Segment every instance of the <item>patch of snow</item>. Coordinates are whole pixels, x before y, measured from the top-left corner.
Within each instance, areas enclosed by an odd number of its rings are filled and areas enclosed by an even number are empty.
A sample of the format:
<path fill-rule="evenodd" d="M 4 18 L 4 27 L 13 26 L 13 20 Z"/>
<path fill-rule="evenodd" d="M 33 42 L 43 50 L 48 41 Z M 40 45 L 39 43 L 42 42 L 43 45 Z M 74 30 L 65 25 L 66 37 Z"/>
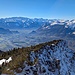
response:
<path fill-rule="evenodd" d="M 68 28 L 67 24 L 65 27 L 66 28 Z"/>
<path fill-rule="evenodd" d="M 8 67 L 7 71 L 11 70 L 9 69 Z"/>
<path fill-rule="evenodd" d="M 7 59 L 1 59 L 0 62 L 0 66 L 2 66 L 4 62 L 4 64 L 11 62 L 9 61 L 12 61 L 12 57 L 8 57 L 10 58 L 6 60 Z"/>
<path fill-rule="evenodd" d="M 51 44 L 53 46 L 56 44 Z"/>
<path fill-rule="evenodd" d="M 10 63 L 8 62 L 12 61 L 12 57 L 8 57 L 10 58 L 7 60 L 6 59 L 6 63 Z"/>
<path fill-rule="evenodd" d="M 51 23 L 51 26 L 59 23 L 55 22 L 52 22 L 54 23 Z"/>
<path fill-rule="evenodd" d="M 75 23 L 75 20 L 73 20 L 72 23 Z"/>
<path fill-rule="evenodd" d="M 0 61 L 0 65 L 1 67 L 4 62 L 5 64 L 6 59 L 1 59 Z"/>
<path fill-rule="evenodd" d="M 71 33 L 75 35 L 75 32 Z"/>

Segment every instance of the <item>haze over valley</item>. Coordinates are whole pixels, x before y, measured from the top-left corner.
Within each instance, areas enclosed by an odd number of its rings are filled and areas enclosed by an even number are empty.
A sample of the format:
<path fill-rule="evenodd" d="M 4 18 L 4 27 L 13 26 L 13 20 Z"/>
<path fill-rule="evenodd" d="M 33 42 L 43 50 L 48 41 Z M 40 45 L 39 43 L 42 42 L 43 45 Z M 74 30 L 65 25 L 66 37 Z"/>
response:
<path fill-rule="evenodd" d="M 48 19 L 38 18 L 40 19 L 36 18 L 32 19 L 31 18 L 17 17 L 12 17 L 10 18 L 0 19 L 0 43 L 1 41 L 0 45 L 0 49 L 4 51 L 9 50 L 10 48 L 10 50 L 14 48 L 23 47 L 34 45 L 45 42 L 55 39 L 62 39 L 67 40 L 68 43 L 71 49 L 74 49 L 75 47 L 75 42 L 74 44 L 75 40 L 75 37 L 74 39 L 75 35 L 75 20 L 69 20 L 53 19 Z"/>

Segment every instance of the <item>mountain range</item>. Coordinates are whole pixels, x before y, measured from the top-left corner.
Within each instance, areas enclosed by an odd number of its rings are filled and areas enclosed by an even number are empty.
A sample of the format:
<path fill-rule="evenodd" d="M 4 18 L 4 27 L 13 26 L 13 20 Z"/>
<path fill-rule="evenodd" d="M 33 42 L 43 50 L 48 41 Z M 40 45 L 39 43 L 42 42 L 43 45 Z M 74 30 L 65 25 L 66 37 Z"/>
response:
<path fill-rule="evenodd" d="M 27 46 L 31 45 L 35 45 L 35 44 L 44 42 L 55 39 L 63 39 L 68 41 L 69 42 L 69 46 L 73 49 L 75 48 L 75 22 L 74 18 L 73 20 L 67 20 L 55 19 L 51 19 L 35 18 L 34 19 L 23 17 L 13 17 L 9 18 L 1 18 L 0 21 L 0 35 L 2 36 L 0 41 L 1 43 L 0 48 L 3 50 L 12 48 L 17 47 Z M 10 36 L 4 34 L 9 34 L 7 33 L 11 34 L 13 35 L 10 35 Z M 4 41 L 6 41 L 6 46 L 4 42 Z M 16 34 L 12 34 L 12 33 L 18 33 Z M 7 37 L 7 41 L 6 39 L 5 37 Z"/>
<path fill-rule="evenodd" d="M 62 35 L 67 36 L 65 35 L 70 36 L 75 36 L 74 33 L 75 35 L 75 20 L 67 20 L 53 19 L 48 19 L 38 18 L 40 19 L 35 18 L 33 19 L 21 17 L 13 17 L 9 18 L 3 18 L 5 19 L 1 18 L 0 21 L 0 26 L 1 28 L 10 29 L 31 29 L 29 28 L 37 29 L 38 33 L 43 33 L 43 34 L 47 33 L 51 35 L 54 34 L 54 35 L 58 35 L 59 32 L 59 36 L 60 35 L 64 36 Z"/>
<path fill-rule="evenodd" d="M 0 21 L 0 27 L 5 28 L 9 29 L 7 28 L 12 29 L 16 29 L 29 28 L 37 28 L 43 24 L 45 22 L 42 22 L 47 20 L 41 19 L 36 19 L 38 18 L 33 19 L 21 17 L 12 17 L 10 18 L 3 18 L 5 19 L 1 18 Z"/>
<path fill-rule="evenodd" d="M 12 28 L 10 29 L 19 28 L 36 28 L 37 27 L 38 28 L 43 25 L 44 29 L 45 27 L 49 29 L 49 26 L 45 26 L 46 24 L 49 25 L 48 24 L 52 26 L 55 25 L 65 25 L 65 28 L 69 28 L 68 27 L 72 29 L 75 29 L 75 20 L 68 20 L 54 19 L 50 19 L 36 18 L 32 19 L 23 17 L 13 17 L 9 18 L 1 18 L 0 21 L 0 27 L 5 28 Z"/>

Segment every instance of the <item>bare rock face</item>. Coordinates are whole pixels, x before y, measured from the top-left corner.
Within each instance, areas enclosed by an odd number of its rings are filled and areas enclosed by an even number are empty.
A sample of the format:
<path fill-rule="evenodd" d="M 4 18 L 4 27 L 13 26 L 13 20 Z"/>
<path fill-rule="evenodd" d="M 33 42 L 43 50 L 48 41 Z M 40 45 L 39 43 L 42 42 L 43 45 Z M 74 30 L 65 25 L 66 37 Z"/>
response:
<path fill-rule="evenodd" d="M 47 45 L 45 46 L 41 49 L 37 51 L 31 51 L 29 59 L 29 63 L 28 61 L 25 61 L 24 66 L 25 64 L 25 67 L 22 71 L 21 73 L 14 73 L 17 75 L 75 75 L 75 56 L 74 58 L 75 54 L 72 50 L 69 49 L 65 41 L 60 41 L 57 45 L 55 44 L 50 45 L 52 46 Z"/>

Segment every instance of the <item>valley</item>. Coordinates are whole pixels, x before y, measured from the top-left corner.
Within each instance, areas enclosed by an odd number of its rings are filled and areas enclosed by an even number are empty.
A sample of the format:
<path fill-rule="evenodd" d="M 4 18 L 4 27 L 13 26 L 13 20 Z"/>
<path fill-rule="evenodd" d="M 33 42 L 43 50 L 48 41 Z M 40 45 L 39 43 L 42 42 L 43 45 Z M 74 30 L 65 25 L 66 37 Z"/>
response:
<path fill-rule="evenodd" d="M 75 21 L 73 20 L 69 21 L 71 20 L 63 20 L 51 19 L 35 18 L 33 19 L 21 17 L 12 17 L 10 18 L 0 19 L 0 50 L 6 51 L 10 49 L 10 50 L 14 48 L 22 47 L 26 47 L 29 46 L 34 45 L 45 42 L 57 39 L 63 39 L 67 41 L 70 48 L 74 50 L 75 48 L 75 33 L 74 35 L 75 29 Z M 15 27 L 15 28 L 12 27 L 16 26 Z"/>

